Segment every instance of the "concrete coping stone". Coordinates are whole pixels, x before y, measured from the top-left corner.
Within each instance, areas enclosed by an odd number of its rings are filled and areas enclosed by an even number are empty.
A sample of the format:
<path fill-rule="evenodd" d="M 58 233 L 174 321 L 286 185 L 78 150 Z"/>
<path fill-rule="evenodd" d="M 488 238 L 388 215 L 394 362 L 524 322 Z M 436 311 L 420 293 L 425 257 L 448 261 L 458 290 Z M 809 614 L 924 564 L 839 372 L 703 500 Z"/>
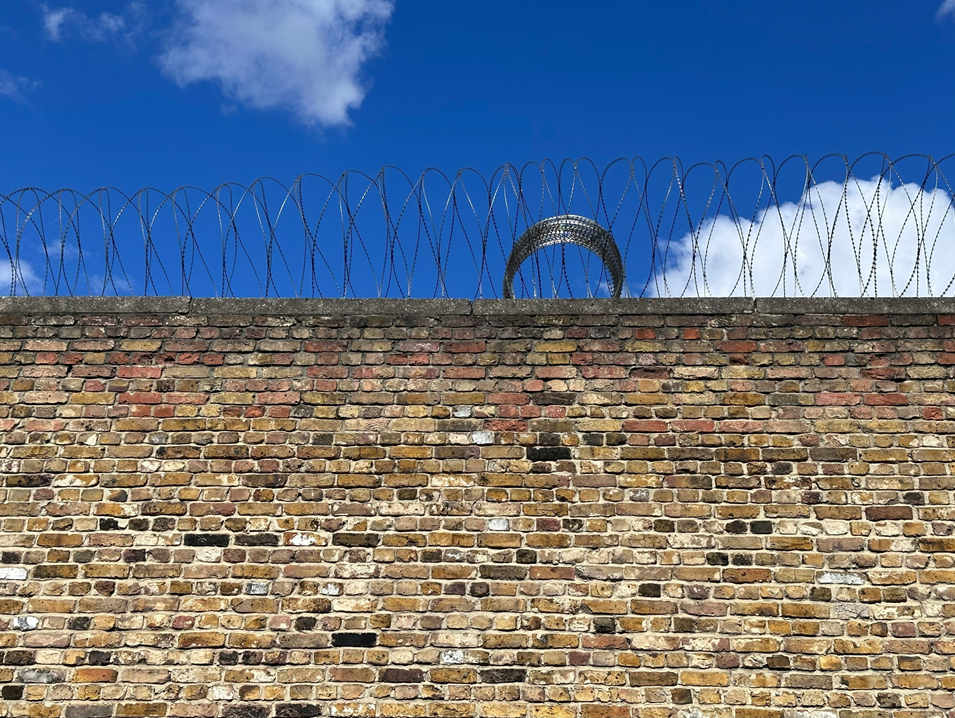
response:
<path fill-rule="evenodd" d="M 404 315 L 421 316 L 467 315 L 471 313 L 471 301 L 464 299 L 416 299 L 388 298 L 307 299 L 303 298 L 275 299 L 253 299 L 241 298 L 219 299 L 197 298 L 192 300 L 190 312 L 201 315 L 229 314 L 246 315 L 289 315 L 340 316 L 345 315 L 378 316 Z"/>
<path fill-rule="evenodd" d="M 455 315 L 503 316 L 514 315 L 670 315 L 795 314 L 955 314 L 955 298 L 674 298 L 516 299 L 512 300 L 418 299 L 305 299 L 199 298 L 157 296 L 153 297 L 0 297 L 0 314 L 40 315 L 45 314 L 191 314 L 203 315 L 428 316 L 437 317 Z"/>
<path fill-rule="evenodd" d="M 827 298 L 818 298 L 759 298 L 755 300 L 756 312 L 762 314 L 903 314 L 907 315 L 928 314 L 955 314 L 955 297 L 934 298 L 930 297 L 861 297 Z"/>
<path fill-rule="evenodd" d="M 191 301 L 188 297 L 154 296 L 141 297 L 137 296 L 77 297 L 58 296 L 54 297 L 0 297 L 0 314 L 108 314 L 121 313 L 144 314 L 183 314 L 188 313 Z"/>
<path fill-rule="evenodd" d="M 474 315 L 504 316 L 511 315 L 654 315 L 660 316 L 675 315 L 696 315 L 753 313 L 755 307 L 753 298 L 737 297 L 733 298 L 633 298 L 551 299 L 475 300 L 473 310 Z"/>

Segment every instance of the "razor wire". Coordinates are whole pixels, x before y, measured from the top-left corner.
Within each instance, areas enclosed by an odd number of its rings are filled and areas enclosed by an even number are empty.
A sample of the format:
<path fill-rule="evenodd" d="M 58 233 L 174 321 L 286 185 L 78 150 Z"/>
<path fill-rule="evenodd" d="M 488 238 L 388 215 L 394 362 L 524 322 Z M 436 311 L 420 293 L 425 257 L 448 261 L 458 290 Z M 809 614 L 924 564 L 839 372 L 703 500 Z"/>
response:
<path fill-rule="evenodd" d="M 587 159 L 502 166 L 487 175 L 465 168 L 452 176 L 433 168 L 414 176 L 389 166 L 372 175 L 352 170 L 333 178 L 304 173 L 287 185 L 266 177 L 245 185 L 229 182 L 210 191 L 184 186 L 168 192 L 147 188 L 128 194 L 112 186 L 91 191 L 22 189 L 0 196 L 0 294 L 52 296 L 345 297 L 499 298 L 504 295 L 505 269 L 512 274 L 515 297 L 608 297 L 620 284 L 585 243 L 553 243 L 508 266 L 514 244 L 540 221 L 568 216 L 591 220 L 610 235 L 622 260 L 624 297 L 761 296 L 955 296 L 955 199 L 944 169 L 954 156 L 909 155 L 896 159 L 872 152 L 855 159 L 831 154 L 813 162 L 799 155 L 775 163 L 770 157 L 685 165 L 678 159 L 619 159 L 601 167 Z"/>

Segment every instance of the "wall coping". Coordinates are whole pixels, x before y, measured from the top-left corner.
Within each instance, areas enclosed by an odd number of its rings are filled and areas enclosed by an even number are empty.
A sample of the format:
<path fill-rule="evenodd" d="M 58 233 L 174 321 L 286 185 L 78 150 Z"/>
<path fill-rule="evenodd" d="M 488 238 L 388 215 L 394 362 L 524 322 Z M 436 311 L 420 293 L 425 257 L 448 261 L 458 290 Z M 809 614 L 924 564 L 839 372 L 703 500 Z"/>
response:
<path fill-rule="evenodd" d="M 316 316 L 371 315 L 437 316 L 458 315 L 502 316 L 513 315 L 671 315 L 790 314 L 902 314 L 906 315 L 955 314 L 955 298 L 741 298 L 549 299 L 530 300 L 400 299 L 265 299 L 235 298 L 222 299 L 156 296 L 152 297 L 0 297 L 0 314 L 174 314 L 225 315 L 308 315 Z"/>

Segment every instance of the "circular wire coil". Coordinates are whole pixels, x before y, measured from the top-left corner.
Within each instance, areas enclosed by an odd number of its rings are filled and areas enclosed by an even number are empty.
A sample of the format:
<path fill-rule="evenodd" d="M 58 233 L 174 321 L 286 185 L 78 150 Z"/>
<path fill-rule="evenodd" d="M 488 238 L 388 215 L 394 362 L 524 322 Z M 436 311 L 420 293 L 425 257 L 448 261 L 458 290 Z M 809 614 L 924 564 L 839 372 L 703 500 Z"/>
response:
<path fill-rule="evenodd" d="M 514 244 L 506 266 L 503 285 L 504 299 L 514 299 L 513 281 L 523 262 L 539 250 L 559 244 L 575 244 L 592 252 L 601 260 L 609 275 L 608 289 L 612 298 L 619 298 L 624 282 L 624 270 L 619 250 L 612 235 L 595 221 L 581 216 L 567 214 L 546 219 L 529 227 Z"/>

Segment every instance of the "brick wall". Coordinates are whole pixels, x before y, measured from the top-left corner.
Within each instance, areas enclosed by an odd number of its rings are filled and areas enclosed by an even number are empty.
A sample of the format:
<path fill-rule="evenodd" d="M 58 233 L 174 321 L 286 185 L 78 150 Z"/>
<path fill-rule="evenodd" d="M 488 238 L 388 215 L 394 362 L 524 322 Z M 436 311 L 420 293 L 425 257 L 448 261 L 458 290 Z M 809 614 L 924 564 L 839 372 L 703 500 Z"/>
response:
<path fill-rule="evenodd" d="M 955 715 L 955 303 L 943 301 L 699 300 L 532 302 L 97 300 L 7 299 L 0 309 L 0 715 L 72 718 L 119 716 L 301 717 L 656 718 L 914 718 Z"/>

